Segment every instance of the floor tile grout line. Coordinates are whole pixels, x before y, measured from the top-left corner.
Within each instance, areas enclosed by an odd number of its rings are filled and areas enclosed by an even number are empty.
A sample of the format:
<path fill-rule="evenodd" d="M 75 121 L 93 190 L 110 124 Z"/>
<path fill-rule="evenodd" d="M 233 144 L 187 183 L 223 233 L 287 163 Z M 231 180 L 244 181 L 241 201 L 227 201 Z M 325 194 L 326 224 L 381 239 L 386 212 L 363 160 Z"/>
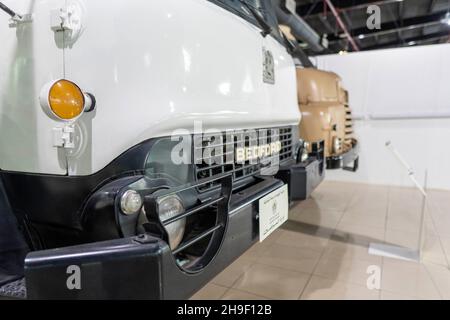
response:
<path fill-rule="evenodd" d="M 232 289 L 235 290 L 270 299 L 269 298 L 246 290 L 239 289 L 234 287 L 239 280 L 252 268 L 257 264 L 264 265 L 285 270 L 287 271 L 301 273 L 307 276 L 308 272 L 299 271 L 262 262 L 261 259 L 263 255 L 277 244 L 278 237 L 268 245 L 261 250 L 262 254 L 257 254 L 257 257 L 253 259 L 249 262 L 247 271 L 245 271 L 234 281 L 230 287 L 217 284 L 219 286 L 226 288 L 226 290 L 222 297 Z M 314 274 L 318 268 L 320 262 L 325 256 L 327 251 L 326 248 L 330 245 L 331 236 L 326 237 L 326 243 L 320 251 L 311 249 L 311 251 L 320 252 L 319 256 L 316 262 L 315 262 L 313 270 L 309 276 L 300 294 L 297 298 L 301 300 L 312 280 Z M 387 202 L 385 211 L 384 234 L 383 239 L 385 243 L 387 239 L 387 232 L 389 224 L 388 220 L 391 209 L 393 193 L 394 190 L 392 186 L 387 186 Z M 431 274 L 430 268 L 434 265 L 443 267 L 443 262 L 439 263 L 428 261 L 431 265 L 424 266 L 426 270 L 426 273 L 432 282 L 434 288 L 438 294 L 438 297 L 443 298 L 443 294 L 437 285 L 438 281 Z M 338 228 L 339 223 L 341 223 L 345 215 L 352 206 L 353 199 L 357 199 L 360 194 L 354 193 L 350 201 L 348 201 L 339 219 L 334 227 L 330 227 L 331 231 L 331 235 L 335 233 Z M 444 255 L 445 261 L 449 261 L 447 253 L 444 248 L 443 239 L 440 233 L 436 232 L 436 236 L 438 237 L 440 247 Z M 403 294 L 399 292 L 394 292 L 380 288 L 377 298 L 382 299 L 382 292 L 385 292 L 395 294 Z M 387 258 L 382 257 L 381 261 L 382 273 L 382 278 L 383 276 L 387 262 Z M 431 217 L 430 221 L 436 230 L 437 219 L 430 213 L 427 214 Z M 361 283 L 347 282 L 344 280 L 335 279 L 336 281 L 364 287 Z M 319 275 L 315 276 L 330 280 L 334 280 L 329 278 Z M 411 297 L 422 298 L 415 295 Z M 283 246 L 290 246 L 283 244 L 279 244 Z M 296 248 L 294 245 L 289 247 Z"/>
<path fill-rule="evenodd" d="M 296 300 L 300 300 L 302 297 L 316 271 L 319 264 L 325 254 L 326 248 L 326 247 L 329 243 L 330 239 L 332 236 L 336 231 L 339 224 L 343 218 L 352 200 L 355 195 L 353 195 L 346 205 L 341 216 L 334 229 L 330 232 L 330 236 L 327 240 L 326 244 L 323 249 L 318 260 L 317 261 L 312 271 L 310 276 L 300 294 Z"/>
<path fill-rule="evenodd" d="M 430 270 L 428 269 L 427 265 L 421 263 L 421 264 L 425 269 L 434 286 L 435 289 L 439 295 L 440 299 L 443 300 L 443 295 L 440 290 L 439 287 L 431 274 Z"/>
<path fill-rule="evenodd" d="M 368 289 L 370 292 L 371 290 L 366 287 L 368 286 L 361 285 L 363 284 L 353 282 L 336 279 L 331 279 L 324 276 L 315 274 L 314 277 L 320 278 L 323 280 L 334 281 L 334 283 L 339 282 L 342 284 L 346 285 L 350 285 L 358 287 Z M 380 295 L 382 290 L 380 289 L 376 289 L 376 290 L 378 294 L 378 299 L 381 299 Z"/>
<path fill-rule="evenodd" d="M 226 289 L 224 293 L 221 295 L 220 296 L 217 300 L 222 300 L 222 299 L 231 288 L 216 284 L 214 285 L 219 286 Z"/>
<path fill-rule="evenodd" d="M 384 233 L 383 241 L 386 242 L 387 231 L 388 227 L 388 222 L 390 209 L 391 195 L 391 187 L 388 187 L 387 198 L 387 202 L 385 212 L 385 216 Z"/>
<path fill-rule="evenodd" d="M 441 235 L 437 232 L 436 223 L 436 222 L 430 209 L 430 204 L 428 203 L 428 199 L 427 197 L 427 202 L 425 214 L 431 219 L 431 222 L 436 233 L 436 235 L 439 240 L 439 244 L 444 255 L 444 257 L 446 261 L 446 267 L 450 269 L 450 261 L 442 241 Z M 433 206 L 438 212 L 442 213 L 440 206 L 438 204 L 434 204 Z M 425 233 L 425 238 L 424 242 L 426 242 L 426 235 Z"/>
<path fill-rule="evenodd" d="M 231 289 L 234 290 L 249 294 L 263 298 L 270 300 L 274 300 L 274 298 L 268 297 L 260 294 L 256 294 L 253 292 L 247 291 L 249 290 L 234 288 L 229 288 L 231 291 Z"/>
<path fill-rule="evenodd" d="M 256 261 L 251 261 L 253 262 L 250 262 L 248 269 L 241 273 L 233 283 L 231 284 L 230 288 L 234 288 L 234 286 L 244 275 L 248 270 L 252 270 L 250 269 L 255 265 Z"/>
<path fill-rule="evenodd" d="M 246 272 L 252 268 L 255 263 L 255 262 L 252 261 L 249 265 L 248 270 L 247 270 L 243 272 L 238 276 L 236 280 L 234 280 L 230 286 L 231 287 L 227 287 L 230 289 L 234 289 L 234 285 L 243 277 Z"/>
<path fill-rule="evenodd" d="M 298 273 L 309 274 L 311 273 L 309 272 L 297 270 L 292 269 L 277 265 L 275 265 L 259 261 L 256 261 L 255 263 L 266 266 L 271 267 L 282 269 L 282 270 L 287 271 Z M 318 262 L 318 261 L 314 264 L 316 265 Z"/>
<path fill-rule="evenodd" d="M 322 279 L 325 280 L 339 282 L 343 284 L 344 284 L 361 287 L 362 288 L 366 288 L 368 287 L 360 283 L 353 282 L 340 279 L 332 279 L 323 275 L 318 274 L 314 274 L 314 276 Z M 381 289 L 376 289 L 376 291 L 381 291 Z"/>
<path fill-rule="evenodd" d="M 235 286 L 238 282 L 245 274 L 247 272 L 251 269 L 254 265 L 259 264 L 258 259 L 262 256 L 258 256 L 258 258 L 251 262 L 248 269 L 241 274 L 232 284 L 224 294 L 221 298 L 223 298 L 227 292 L 231 290 L 231 289 L 258 296 L 262 298 L 268 299 L 272 299 L 272 298 L 261 295 L 256 294 L 252 292 L 240 288 L 236 288 Z M 276 240 L 273 240 L 273 242 L 265 249 L 267 250 L 276 244 Z M 299 273 L 307 274 L 306 272 L 296 272 Z M 285 269 L 281 268 L 280 269 L 288 271 Z M 270 266 L 271 267 L 277 268 L 278 267 Z"/>
<path fill-rule="evenodd" d="M 387 195 L 385 219 L 384 231 L 383 240 L 385 242 L 387 230 L 387 223 L 389 207 L 390 197 L 390 186 L 387 186 Z M 383 257 L 381 260 L 381 270 L 382 270 L 381 274 L 383 275 Z M 381 300 L 381 287 L 378 293 L 378 300 Z M 344 215 L 350 206 L 350 201 L 349 203 L 345 210 Z M 369 242 L 367 249 L 368 252 L 369 250 L 370 244 Z M 355 192 L 353 197 L 352 198 L 356 197 L 357 193 Z"/>
<path fill-rule="evenodd" d="M 276 245 L 278 246 L 291 248 L 293 250 L 308 250 L 315 253 L 320 253 L 324 250 L 317 250 L 306 246 L 304 247 L 299 247 L 294 245 L 290 245 L 281 243 L 273 243 L 271 246 L 271 248 Z M 258 259 L 262 258 L 263 256 L 262 254 Z M 331 227 L 330 230 L 332 230 Z M 303 232 L 302 234 L 304 234 Z"/>
<path fill-rule="evenodd" d="M 314 275 L 317 268 L 321 260 L 325 253 L 325 248 L 324 248 L 312 271 L 309 278 L 306 283 L 300 294 L 297 299 L 298 300 L 300 300 L 305 292 L 305 291 L 309 284 L 311 280 Z M 328 238 L 327 245 L 328 245 L 329 240 Z"/>
<path fill-rule="evenodd" d="M 312 275 L 320 277 L 326 279 L 327 279 L 331 281 L 338 281 L 344 283 L 350 284 L 353 285 L 360 286 L 364 287 L 364 284 L 361 283 L 354 280 L 348 279 L 341 279 L 333 277 L 329 277 L 325 275 L 321 274 L 314 274 Z M 377 289 L 380 290 L 382 289 Z"/>
<path fill-rule="evenodd" d="M 344 208 L 343 213 L 340 218 L 337 224 L 335 229 L 337 229 L 337 227 L 341 222 L 343 218 L 347 212 L 351 205 L 354 198 L 356 198 L 357 194 L 356 192 L 353 192 L 352 195 L 348 201 L 345 207 Z"/>
<path fill-rule="evenodd" d="M 260 265 L 277 269 L 281 269 L 281 270 L 299 274 L 308 275 L 310 275 L 310 272 L 301 271 L 285 268 L 287 267 L 283 267 L 269 264 L 257 261 L 255 261 L 252 265 L 252 267 L 257 264 Z M 229 288 L 232 288 L 237 289 L 233 287 L 234 285 L 235 283 L 236 285 L 237 279 L 233 284 L 233 286 Z M 245 274 L 247 272 L 244 272 L 239 278 Z M 315 265 L 317 265 L 318 261 L 317 261 Z M 249 269 L 250 271 L 250 268 Z"/>
<path fill-rule="evenodd" d="M 232 287 L 228 288 L 231 289 L 236 290 L 251 294 L 258 296 L 263 297 L 267 299 L 274 299 L 272 298 L 258 294 L 256 294 L 247 290 L 239 288 L 234 287 L 234 286 L 238 281 L 241 277 L 243 277 L 246 272 L 245 272 L 241 275 L 240 275 L 238 279 L 234 282 Z M 308 275 L 308 273 L 306 272 L 302 272 L 298 271 L 298 272 L 277 267 L 269 265 L 259 263 L 255 261 L 253 264 L 253 265 L 258 264 L 265 265 L 263 266 L 268 266 L 273 268 L 277 268 L 281 269 L 285 271 L 289 271 L 301 274 Z M 308 276 L 312 276 L 312 273 L 311 275 Z M 298 300 L 297 298 L 296 300 Z M 250 268 L 249 269 L 250 271 Z M 308 280 L 309 282 L 309 279 Z M 305 286 L 306 288 L 306 285 Z"/>
<path fill-rule="evenodd" d="M 251 261 L 247 270 L 246 270 L 231 284 L 230 289 L 237 289 L 233 287 L 236 285 L 235 284 L 243 277 L 245 273 L 249 270 L 257 263 L 259 263 L 256 261 L 260 258 L 260 254 L 256 259 Z M 272 247 L 275 243 L 276 240 L 273 240 L 273 243 L 266 245 L 269 247 L 265 249 L 267 250 Z M 246 252 L 251 249 L 250 247 Z M 236 262 L 239 258 L 235 260 Z"/>
<path fill-rule="evenodd" d="M 219 300 L 230 288 L 226 286 L 214 283 L 211 281 L 210 281 L 199 290 L 193 295 L 188 299 L 191 300 L 192 300 L 192 296 L 193 297 L 198 293 L 205 289 L 208 285 L 212 285 L 220 287 L 224 289 L 226 289 L 224 294 L 220 295 L 218 299 L 211 299 L 214 300 Z"/>
<path fill-rule="evenodd" d="M 387 200 L 385 216 L 385 222 L 384 233 L 383 242 L 386 243 L 387 237 L 387 227 L 388 223 L 390 206 L 391 196 L 391 186 L 388 186 L 387 191 L 388 189 L 387 196 Z M 384 263 L 385 259 L 382 255 L 381 264 L 381 274 L 380 285 L 379 300 L 383 299 L 382 298 L 381 294 L 382 290 L 384 271 L 385 264 Z"/>
<path fill-rule="evenodd" d="M 381 294 L 381 293 L 383 289 L 382 286 L 383 288 L 384 267 L 385 269 L 384 257 L 382 257 L 381 262 L 381 271 L 380 288 L 379 298 L 380 300 L 382 299 Z"/>
<path fill-rule="evenodd" d="M 302 297 L 305 292 L 306 289 L 311 281 L 312 277 L 313 277 L 313 273 L 312 272 L 309 276 L 309 277 L 300 293 L 296 300 L 301 300 Z"/>
<path fill-rule="evenodd" d="M 313 269 L 310 274 L 308 279 L 300 293 L 298 297 L 297 296 L 297 300 L 300 300 L 302 297 L 312 278 L 314 274 L 314 273 L 318 266 L 321 260 L 325 253 L 326 249 L 326 247 L 328 244 L 332 235 L 336 232 L 337 228 L 337 227 L 342 219 L 349 204 L 351 200 L 349 200 L 349 202 L 346 206 L 341 215 L 338 222 L 335 225 L 335 226 L 327 239 L 327 241 L 324 247 L 321 251 L 320 255 Z"/>
<path fill-rule="evenodd" d="M 232 288 L 229 288 L 227 287 L 225 292 L 217 299 L 219 300 L 223 300 L 223 299 L 225 296 Z"/>
<path fill-rule="evenodd" d="M 440 290 L 432 276 L 428 268 L 423 262 L 423 258 L 417 263 L 420 265 L 424 267 L 432 283 L 434 288 L 438 294 L 441 300 L 443 299 L 443 295 Z M 391 192 L 392 186 L 390 186 L 389 189 L 388 208 L 386 220 L 385 235 L 385 241 L 386 243 L 387 225 L 387 220 L 389 212 L 390 204 Z M 439 234 L 437 234 L 437 236 L 439 240 L 439 245 L 440 245 L 447 263 L 447 267 L 449 266 L 448 263 L 448 259 L 445 251 L 443 247 L 441 239 Z M 436 231 L 436 228 L 435 222 L 433 216 L 433 215 L 428 213 L 428 212 L 430 208 L 428 204 L 426 209 L 429 209 L 424 213 L 429 216 L 434 227 Z M 385 259 L 383 256 L 382 263 L 382 276 L 383 278 L 384 268 L 384 263 Z M 427 236 L 426 233 L 426 228 L 425 230 L 425 236 L 424 234 L 425 240 Z M 430 263 L 434 265 L 440 265 L 435 263 L 431 262 Z M 434 206 L 439 210 L 440 210 L 438 206 Z M 422 251 L 422 248 L 419 248 L 420 251 Z M 421 297 L 416 297 L 419 298 Z"/>
<path fill-rule="evenodd" d="M 305 284 L 298 297 L 297 296 L 297 300 L 300 300 L 302 297 L 312 278 L 314 274 L 314 273 L 318 266 L 321 260 L 325 253 L 326 247 L 328 244 L 331 237 L 335 232 L 340 221 L 345 213 L 345 208 L 344 210 L 340 216 L 339 220 L 335 225 L 332 231 L 331 233 L 330 231 L 330 237 L 328 237 L 327 241 L 323 249 L 321 250 L 320 255 L 317 260 L 310 274 L 308 279 Z"/>
<path fill-rule="evenodd" d="M 340 224 L 343 218 L 347 212 L 348 208 L 350 207 L 351 201 L 352 201 L 355 196 L 356 198 L 356 193 L 354 193 L 351 198 L 346 205 L 340 218 L 336 224 L 336 225 L 330 237 L 330 238 L 335 234 L 338 229 L 338 227 Z"/>
<path fill-rule="evenodd" d="M 388 293 L 393 295 L 397 295 L 404 296 L 414 299 L 412 300 L 425 299 L 419 296 L 411 295 L 410 295 L 398 292 L 396 292 L 389 290 L 384 290 L 380 289 L 380 295 L 383 292 Z"/>
<path fill-rule="evenodd" d="M 231 287 L 229 288 L 227 288 L 227 289 L 223 295 L 221 295 L 221 297 L 217 300 L 223 300 L 223 299 L 229 291 L 233 290 L 242 292 L 243 293 L 250 294 L 254 296 L 266 299 L 273 299 L 268 297 L 267 297 L 263 295 L 258 294 L 254 294 L 256 293 L 245 290 L 239 289 Z"/>
<path fill-rule="evenodd" d="M 387 195 L 387 199 L 385 211 L 385 216 L 384 231 L 383 240 L 384 242 L 386 238 L 387 226 L 387 222 L 389 209 L 390 197 L 390 188 L 388 185 L 386 189 Z M 335 230 L 333 230 L 333 233 L 335 233 L 338 227 L 346 213 L 351 206 L 352 201 L 357 197 L 357 194 L 355 193 L 347 204 L 336 226 Z M 325 248 L 316 266 L 313 271 L 312 275 L 313 277 L 316 270 L 318 265 L 322 259 L 325 252 Z M 349 284 L 356 285 L 364 287 L 361 283 L 348 282 Z M 382 289 L 378 290 L 378 298 L 381 299 L 381 290 Z M 304 290 L 306 289 L 306 286 L 302 293 L 299 298 L 304 294 Z M 382 269 L 383 267 L 383 259 L 381 259 Z M 333 280 L 325 277 L 321 277 L 329 280 Z M 369 262 L 371 261 L 367 261 L 365 262 Z M 309 280 L 308 283 L 309 285 Z"/>

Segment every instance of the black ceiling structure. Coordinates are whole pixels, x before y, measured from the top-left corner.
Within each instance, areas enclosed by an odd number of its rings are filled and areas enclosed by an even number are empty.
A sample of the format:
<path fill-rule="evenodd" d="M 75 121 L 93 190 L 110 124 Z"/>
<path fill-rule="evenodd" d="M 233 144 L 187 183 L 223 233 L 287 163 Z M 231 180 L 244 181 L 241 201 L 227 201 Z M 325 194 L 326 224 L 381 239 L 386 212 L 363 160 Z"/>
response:
<path fill-rule="evenodd" d="M 360 0 L 296 0 L 297 5 L 296 12 L 302 18 L 322 37 L 328 41 L 328 48 L 320 53 L 310 50 L 307 44 L 304 44 L 306 52 L 311 55 L 370 50 L 431 44 L 446 43 L 450 42 L 450 0 L 380 0 L 376 1 Z M 370 5 L 375 5 L 379 7 L 381 20 L 380 29 L 369 29 L 367 25 L 368 16 L 367 10 Z M 330 6 L 334 6 L 334 11 Z"/>

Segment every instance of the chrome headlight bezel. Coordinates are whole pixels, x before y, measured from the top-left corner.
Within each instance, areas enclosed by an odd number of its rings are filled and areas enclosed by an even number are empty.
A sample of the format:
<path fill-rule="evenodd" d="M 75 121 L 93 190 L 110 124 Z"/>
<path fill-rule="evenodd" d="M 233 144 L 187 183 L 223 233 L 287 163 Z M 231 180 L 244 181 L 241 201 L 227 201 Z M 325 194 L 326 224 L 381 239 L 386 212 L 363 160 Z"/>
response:
<path fill-rule="evenodd" d="M 163 223 L 168 220 L 185 212 L 185 209 L 182 201 L 180 197 L 176 195 L 168 195 L 170 196 L 163 197 L 157 200 L 157 208 L 159 217 L 161 222 Z M 165 228 L 169 238 L 169 245 L 172 250 L 176 249 L 180 244 L 183 239 L 185 231 L 186 225 L 186 217 L 169 224 L 164 227 Z M 168 208 L 164 208 L 165 205 Z"/>

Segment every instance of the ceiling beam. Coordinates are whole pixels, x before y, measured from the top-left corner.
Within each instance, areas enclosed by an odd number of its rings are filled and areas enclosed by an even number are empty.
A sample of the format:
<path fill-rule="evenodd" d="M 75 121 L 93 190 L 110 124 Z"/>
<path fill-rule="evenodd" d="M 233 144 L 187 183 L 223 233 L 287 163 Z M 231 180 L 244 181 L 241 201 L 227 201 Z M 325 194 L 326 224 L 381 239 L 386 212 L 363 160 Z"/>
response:
<path fill-rule="evenodd" d="M 319 3 L 322 4 L 322 0 L 315 0 L 310 6 L 308 10 L 305 14 L 305 17 L 309 16 L 316 7 L 318 7 Z"/>
<path fill-rule="evenodd" d="M 347 11 L 363 9 L 367 8 L 370 5 L 384 5 L 399 2 L 399 0 L 380 0 L 376 1 L 372 0 L 355 0 L 351 1 L 347 0 L 333 0 L 334 6 L 340 11 Z M 315 2 L 311 4 L 297 6 L 297 12 L 300 16 L 305 17 L 313 17 L 317 15 L 322 14 L 323 16 L 323 5 L 319 5 L 320 2 L 324 3 L 325 0 L 319 1 L 319 3 Z"/>
<path fill-rule="evenodd" d="M 428 14 L 431 14 L 433 12 L 435 4 L 436 4 L 436 0 L 429 0 L 429 2 L 427 10 Z M 425 35 L 426 29 L 425 31 L 426 27 L 422 28 L 422 35 Z"/>
<path fill-rule="evenodd" d="M 327 6 L 331 11 L 335 18 L 338 24 L 342 30 L 345 36 L 348 40 L 352 47 L 354 51 L 359 51 L 359 48 L 354 39 L 349 32 L 347 27 L 343 21 L 342 20 L 339 13 L 335 7 L 331 0 L 324 0 Z"/>
<path fill-rule="evenodd" d="M 432 13 L 434 9 L 436 2 L 436 0 L 430 0 L 428 7 L 428 13 Z"/>
<path fill-rule="evenodd" d="M 405 19 L 403 21 L 403 26 L 398 26 L 397 21 L 392 21 L 386 22 L 381 24 L 381 29 L 370 30 L 366 27 L 354 29 L 349 31 L 353 34 L 355 38 L 359 38 L 359 39 L 377 35 L 389 34 L 390 33 L 414 29 L 420 27 L 431 25 L 440 24 L 442 19 L 444 19 L 447 11 L 438 12 L 422 16 Z M 338 41 L 347 36 L 343 34 L 336 35 L 330 34 L 328 37 L 329 41 Z"/>
<path fill-rule="evenodd" d="M 440 37 L 425 39 L 414 42 L 408 42 L 403 45 L 398 46 L 400 47 L 411 46 L 415 46 L 429 44 L 434 44 L 441 43 L 441 41 L 446 39 L 449 37 L 447 36 L 442 36 L 444 37 Z"/>
<path fill-rule="evenodd" d="M 395 21 L 395 26 L 397 27 L 398 31 L 397 30 L 398 39 L 403 43 L 404 43 L 401 27 L 403 27 L 404 22 L 403 20 L 404 14 L 404 10 L 403 1 L 399 1 L 396 7 L 397 11 L 397 12 L 393 18 L 394 23 Z M 391 11 L 391 9 L 388 10 Z"/>
<path fill-rule="evenodd" d="M 400 26 L 403 26 L 404 22 L 404 10 L 405 12 L 404 3 L 403 1 L 399 2 L 398 1 L 397 9 L 397 13 L 398 19 L 400 23 Z"/>
<path fill-rule="evenodd" d="M 449 32 L 448 31 L 444 31 L 442 32 L 438 32 L 425 35 L 422 35 L 413 37 L 405 38 L 403 43 L 399 41 L 393 41 L 389 42 L 371 46 L 362 47 L 361 50 L 370 50 L 388 48 L 397 47 L 403 45 L 403 44 L 408 45 L 412 45 L 418 43 L 424 42 L 425 41 L 429 41 L 438 40 L 449 36 Z"/>
<path fill-rule="evenodd" d="M 333 28 L 328 20 L 324 17 L 319 17 L 319 20 L 328 31 L 329 34 L 338 34 L 338 30 L 339 31 L 337 28 Z"/>

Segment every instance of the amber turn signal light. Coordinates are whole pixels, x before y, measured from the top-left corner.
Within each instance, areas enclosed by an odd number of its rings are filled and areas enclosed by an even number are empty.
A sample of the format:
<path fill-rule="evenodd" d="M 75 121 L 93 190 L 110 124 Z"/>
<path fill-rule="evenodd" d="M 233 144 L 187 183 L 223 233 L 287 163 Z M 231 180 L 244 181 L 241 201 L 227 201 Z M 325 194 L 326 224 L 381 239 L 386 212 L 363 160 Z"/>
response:
<path fill-rule="evenodd" d="M 56 120 L 67 121 L 73 121 L 79 118 L 85 110 L 91 109 L 92 101 L 91 96 L 85 93 L 74 83 L 68 80 L 62 79 L 57 81 L 47 84 L 41 92 L 40 101 L 44 110 L 48 115 Z"/>

